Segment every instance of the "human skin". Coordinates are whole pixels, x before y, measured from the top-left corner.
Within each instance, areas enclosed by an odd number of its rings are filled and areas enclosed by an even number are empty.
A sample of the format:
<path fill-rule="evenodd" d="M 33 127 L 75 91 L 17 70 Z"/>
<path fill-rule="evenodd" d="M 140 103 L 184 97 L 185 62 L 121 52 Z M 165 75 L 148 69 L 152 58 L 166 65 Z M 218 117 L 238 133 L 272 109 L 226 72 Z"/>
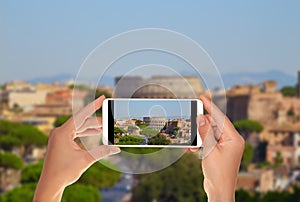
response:
<path fill-rule="evenodd" d="M 217 106 L 212 103 L 208 98 L 201 96 L 200 99 L 201 99 L 208 114 L 202 115 L 198 115 L 197 120 L 198 130 L 201 137 L 204 142 L 204 148 L 205 146 L 205 138 L 209 138 L 213 136 L 217 137 L 218 141 L 213 149 L 202 161 L 202 168 L 204 176 L 204 189 L 207 194 L 209 202 L 235 202 L 235 189 L 237 177 L 244 148 L 245 141 L 242 137 L 236 130 L 229 119 L 219 110 Z"/>
<path fill-rule="evenodd" d="M 101 119 L 90 117 L 95 111 L 101 107 L 105 97 L 101 96 L 93 102 L 77 113 L 63 125 L 53 130 L 50 135 L 42 173 L 38 183 L 33 201 L 37 202 L 46 201 L 60 201 L 65 187 L 78 180 L 82 173 L 96 161 L 107 156 L 119 153 L 120 149 L 116 147 L 102 145 L 89 151 L 84 150 L 73 141 L 77 137 L 91 135 L 98 135 L 101 131 Z M 215 146 L 205 157 L 202 161 L 202 167 L 204 175 L 204 188 L 208 196 L 208 202 L 234 202 L 235 186 L 240 163 L 244 148 L 244 140 L 235 129 L 230 121 L 210 100 L 205 97 L 200 97 L 208 114 L 198 116 L 197 121 L 199 133 L 204 143 L 205 149 L 210 149 L 210 145 L 205 143 L 214 136 L 219 139 Z"/>
<path fill-rule="evenodd" d="M 120 152 L 120 149 L 116 147 L 103 145 L 99 146 L 88 151 L 80 147 L 74 140 L 77 137 L 89 135 L 98 135 L 102 132 L 101 119 L 91 116 L 95 111 L 101 107 L 105 97 L 101 96 L 89 104 L 73 116 L 65 123 L 61 126 L 53 130 L 50 134 L 42 172 L 36 189 L 33 201 L 38 202 L 45 202 L 43 201 L 52 202 L 61 201 L 62 195 L 65 187 L 77 181 L 84 171 L 95 162 L 103 158 Z"/>

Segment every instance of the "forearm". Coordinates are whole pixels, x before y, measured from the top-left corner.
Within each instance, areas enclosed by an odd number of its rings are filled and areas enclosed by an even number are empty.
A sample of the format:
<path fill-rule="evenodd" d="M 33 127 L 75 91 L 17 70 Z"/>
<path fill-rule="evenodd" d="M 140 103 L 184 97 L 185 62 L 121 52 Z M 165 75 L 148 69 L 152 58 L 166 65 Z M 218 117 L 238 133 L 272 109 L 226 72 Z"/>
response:
<path fill-rule="evenodd" d="M 54 183 L 56 182 L 51 181 L 51 179 L 48 179 L 41 177 L 37 185 L 33 201 L 36 202 L 56 202 L 60 202 L 64 191 L 64 186 L 59 185 L 59 183 Z"/>

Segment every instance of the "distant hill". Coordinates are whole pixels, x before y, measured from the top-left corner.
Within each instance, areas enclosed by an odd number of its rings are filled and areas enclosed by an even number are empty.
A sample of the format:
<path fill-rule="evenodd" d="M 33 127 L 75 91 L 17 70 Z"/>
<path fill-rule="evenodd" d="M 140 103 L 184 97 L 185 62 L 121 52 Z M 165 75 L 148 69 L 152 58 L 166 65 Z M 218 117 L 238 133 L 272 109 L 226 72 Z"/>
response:
<path fill-rule="evenodd" d="M 229 88 L 236 85 L 257 84 L 269 80 L 273 80 L 277 81 L 278 85 L 278 89 L 282 88 L 282 87 L 287 85 L 292 86 L 296 85 L 297 81 L 296 72 L 294 76 L 285 73 L 281 71 L 268 71 L 266 72 L 259 72 L 250 73 L 252 72 L 244 73 L 246 72 L 236 73 L 229 73 L 221 75 L 225 88 Z M 40 77 L 34 78 L 29 80 L 30 83 L 35 84 L 41 82 L 48 83 L 52 83 L 56 81 L 59 82 L 65 82 L 71 80 L 75 80 L 75 75 L 67 74 L 60 74 L 51 76 L 44 77 Z M 110 76 L 104 76 L 100 81 L 99 85 L 105 85 L 114 86 L 114 77 Z M 206 80 L 213 83 L 216 78 L 215 76 L 207 75 L 202 75 Z M 84 82 L 94 83 L 98 82 L 98 78 L 89 78 Z M 188 75 L 188 72 L 182 72 L 181 75 Z"/>
<path fill-rule="evenodd" d="M 277 88 L 279 89 L 283 87 L 284 86 L 292 86 L 296 85 L 297 81 L 296 71 L 294 76 L 285 73 L 281 71 L 266 71 L 268 72 L 256 73 L 234 73 L 226 74 L 222 75 L 222 77 L 225 87 L 231 87 L 235 85 L 252 84 L 256 84 L 269 80 L 273 80 L 277 81 Z"/>
<path fill-rule="evenodd" d="M 76 77 L 76 75 L 69 74 L 65 73 L 61 74 L 53 75 L 50 76 L 40 77 L 33 78 L 28 80 L 29 82 L 33 84 L 42 83 L 48 83 L 50 84 L 56 82 L 62 83 L 67 82 L 72 80 L 75 81 Z M 100 81 L 99 85 L 105 85 L 114 86 L 114 77 L 104 77 L 99 81 L 98 80 L 100 79 L 96 78 L 85 78 L 83 82 L 81 81 L 77 81 L 79 82 L 93 84 Z"/>

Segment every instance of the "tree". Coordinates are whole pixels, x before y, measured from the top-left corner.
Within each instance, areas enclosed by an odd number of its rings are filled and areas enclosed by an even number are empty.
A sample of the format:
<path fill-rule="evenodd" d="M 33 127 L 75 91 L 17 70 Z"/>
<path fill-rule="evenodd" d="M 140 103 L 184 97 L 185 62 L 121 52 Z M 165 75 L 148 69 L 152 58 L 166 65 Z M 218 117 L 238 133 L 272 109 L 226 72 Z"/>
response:
<path fill-rule="evenodd" d="M 86 201 L 97 202 L 101 201 L 101 196 L 98 189 L 95 187 L 88 185 L 84 185 L 76 183 L 67 187 L 65 190 L 63 195 L 62 202 L 79 202 Z M 32 201 L 33 199 L 36 186 L 36 183 L 27 183 L 29 184 L 24 184 L 21 186 L 15 188 L 1 195 L 0 201 L 3 202 L 11 202 L 28 201 Z"/>
<path fill-rule="evenodd" d="M 58 117 L 53 124 L 54 127 L 58 127 L 64 124 L 71 116 L 72 115 L 65 115 Z"/>
<path fill-rule="evenodd" d="M 116 127 L 115 127 L 114 128 L 114 134 L 123 134 L 127 132 L 122 128 Z"/>
<path fill-rule="evenodd" d="M 67 187 L 64 192 L 62 199 L 62 202 L 80 202 L 84 201 L 93 202 L 97 202 L 101 201 L 101 196 L 98 189 L 96 187 L 89 185 L 84 185 L 77 183 Z"/>
<path fill-rule="evenodd" d="M 161 134 L 157 134 L 157 135 L 149 139 L 148 144 L 151 145 L 167 145 L 171 144 L 171 142 L 169 138 L 168 140 L 166 136 Z"/>
<path fill-rule="evenodd" d="M 39 179 L 43 166 L 43 161 L 40 161 L 40 162 L 27 165 L 22 171 L 21 181 L 23 184 L 26 183 L 37 183 Z"/>
<path fill-rule="evenodd" d="M 19 140 L 20 142 L 20 146 L 22 147 L 21 151 L 23 151 L 22 156 L 24 157 L 31 152 L 32 148 L 35 146 L 43 146 L 47 145 L 48 137 L 39 130 L 33 126 L 25 124 L 15 123 L 3 120 L 0 120 L 0 134 L 10 135 L 10 136 L 15 138 Z"/>
<path fill-rule="evenodd" d="M 6 151 L 10 151 L 15 147 L 17 147 L 21 145 L 21 141 L 17 138 L 10 135 L 3 135 L 1 136 L 0 137 L 0 145 L 1 149 L 5 150 Z"/>
<path fill-rule="evenodd" d="M 96 163 L 91 166 L 85 173 L 84 172 L 78 181 L 78 183 L 79 183 L 87 185 L 92 185 L 98 188 L 98 189 L 111 187 L 116 184 L 119 180 L 121 175 L 120 172 L 115 171 L 115 170 L 119 170 L 116 166 L 109 162 L 104 160 L 102 160 L 102 162 L 110 167 L 114 168 L 114 170 L 113 170 L 104 165 L 100 163 Z"/>
<path fill-rule="evenodd" d="M 197 202 L 202 201 L 206 201 L 206 195 L 203 188 L 203 175 L 202 173 L 199 159 L 192 153 L 188 153 L 184 155 L 179 160 L 171 166 L 163 170 L 153 173 L 145 175 L 139 176 L 136 186 L 133 189 L 133 196 L 132 201 L 142 201 L 146 202 L 159 201 L 193 201 Z"/>
<path fill-rule="evenodd" d="M 6 169 L 8 168 L 17 169 L 21 169 L 23 165 L 23 162 L 21 158 L 14 154 L 12 153 L 6 152 L 4 153 L 0 153 L 0 167 L 2 167 Z"/>
<path fill-rule="evenodd" d="M 295 86 L 285 86 L 280 90 L 283 96 L 288 97 L 296 97 L 297 95 L 297 85 Z"/>
<path fill-rule="evenodd" d="M 48 137 L 39 130 L 33 126 L 25 124 L 15 123 L 3 120 L 0 120 L 0 134 L 6 134 L 16 138 L 20 140 L 21 144 L 27 146 L 34 145 L 39 146 L 43 146 L 47 144 Z"/>
<path fill-rule="evenodd" d="M 274 165 L 276 167 L 280 167 L 281 166 L 283 162 L 283 158 L 282 157 L 281 152 L 277 151 L 276 153 Z"/>
<path fill-rule="evenodd" d="M 32 201 L 33 199 L 34 193 L 36 186 L 36 184 L 27 184 L 14 188 L 14 189 L 7 192 L 2 195 L 2 199 L 0 199 L 4 202 L 11 202 L 28 201 Z"/>
<path fill-rule="evenodd" d="M 254 201 L 252 196 L 251 196 L 249 192 L 246 191 L 241 189 L 242 190 L 237 190 L 235 194 L 235 200 L 238 202 L 250 202 Z"/>
<path fill-rule="evenodd" d="M 18 105 L 20 104 L 14 103 L 12 109 L 13 112 L 18 113 L 22 112 L 24 110 Z"/>
<path fill-rule="evenodd" d="M 116 144 L 123 145 L 137 145 L 141 144 L 144 140 L 144 138 L 140 137 L 138 137 L 130 135 L 127 135 L 119 138 L 119 142 Z"/>
<path fill-rule="evenodd" d="M 241 167 L 243 170 L 247 170 L 247 168 L 250 162 L 252 162 L 253 157 L 254 153 L 253 147 L 250 144 L 246 143 L 245 146 L 244 152 L 242 158 Z"/>
<path fill-rule="evenodd" d="M 259 133 L 262 131 L 263 131 L 263 126 L 257 121 L 246 119 L 244 120 L 235 121 L 234 124 L 233 122 L 235 128 L 241 133 L 241 135 L 245 137 L 246 138 L 250 135 L 248 134 L 254 132 Z"/>

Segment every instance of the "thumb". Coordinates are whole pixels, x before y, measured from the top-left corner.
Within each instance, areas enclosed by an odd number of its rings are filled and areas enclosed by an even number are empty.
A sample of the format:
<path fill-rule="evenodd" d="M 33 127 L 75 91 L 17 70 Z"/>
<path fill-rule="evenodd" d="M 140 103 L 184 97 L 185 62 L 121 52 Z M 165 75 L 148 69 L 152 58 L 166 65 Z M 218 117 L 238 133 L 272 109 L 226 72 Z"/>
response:
<path fill-rule="evenodd" d="M 210 123 L 209 116 L 208 114 L 206 115 L 201 114 L 197 116 L 197 126 L 199 134 L 201 138 L 202 142 L 204 142 L 207 132 L 208 132 Z"/>
<path fill-rule="evenodd" d="M 90 150 L 89 149 L 89 154 L 93 157 L 94 161 L 97 161 L 101 159 L 121 152 L 120 148 L 119 148 L 115 146 L 101 145 L 102 146 L 98 146 Z"/>
<path fill-rule="evenodd" d="M 212 127 L 213 123 L 214 122 L 209 114 L 205 114 L 207 115 L 198 115 L 197 118 L 197 123 L 198 129 L 202 142 L 202 147 L 200 155 L 201 155 L 200 158 L 205 158 L 214 148 L 217 143 L 217 141 L 215 137 L 215 130 L 213 126 Z"/>

